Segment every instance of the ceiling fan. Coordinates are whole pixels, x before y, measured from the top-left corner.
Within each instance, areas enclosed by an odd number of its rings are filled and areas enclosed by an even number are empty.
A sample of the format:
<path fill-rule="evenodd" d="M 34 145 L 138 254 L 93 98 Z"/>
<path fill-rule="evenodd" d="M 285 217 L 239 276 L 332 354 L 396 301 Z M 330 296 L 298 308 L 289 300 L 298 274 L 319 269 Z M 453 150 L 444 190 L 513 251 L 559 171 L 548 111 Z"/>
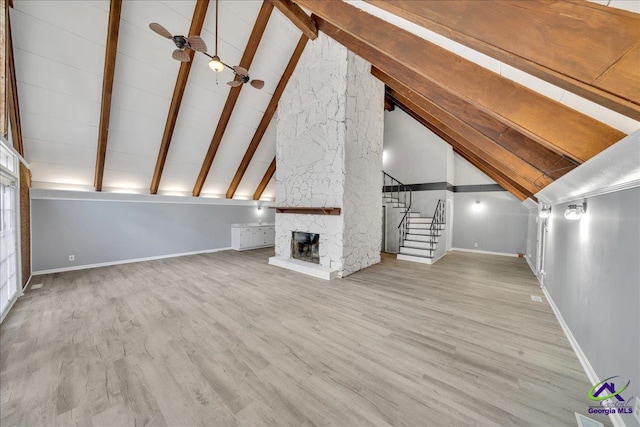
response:
<path fill-rule="evenodd" d="M 191 36 L 187 37 L 180 35 L 173 35 L 161 25 L 155 22 L 149 24 L 149 28 L 161 36 L 172 40 L 176 46 L 176 48 L 171 55 L 173 59 L 183 62 L 190 62 L 190 55 L 184 49 L 189 49 L 201 52 L 206 53 L 207 47 L 204 41 L 198 36 Z"/>
<path fill-rule="evenodd" d="M 215 53 L 213 56 L 207 53 L 207 47 L 204 41 L 197 35 L 193 36 L 173 35 L 161 25 L 154 22 L 149 24 L 149 28 L 161 36 L 172 40 L 177 47 L 172 54 L 173 59 L 183 62 L 190 62 L 190 55 L 184 50 L 187 49 L 202 53 L 210 58 L 208 65 L 216 73 L 223 71 L 225 67 L 231 70 L 237 78 L 226 83 L 233 87 L 237 87 L 243 84 L 248 83 L 256 89 L 262 89 L 264 85 L 264 81 L 250 78 L 248 72 L 245 68 L 238 66 L 230 66 L 223 62 L 218 55 L 218 0 L 216 0 L 216 19 L 215 42 Z"/>

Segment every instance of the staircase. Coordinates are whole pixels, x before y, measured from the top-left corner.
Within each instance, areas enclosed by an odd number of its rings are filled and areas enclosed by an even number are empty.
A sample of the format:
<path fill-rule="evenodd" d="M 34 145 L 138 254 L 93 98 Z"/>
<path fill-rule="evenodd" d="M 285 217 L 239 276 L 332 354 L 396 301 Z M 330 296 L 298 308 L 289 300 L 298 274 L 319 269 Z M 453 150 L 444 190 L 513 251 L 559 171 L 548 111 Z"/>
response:
<path fill-rule="evenodd" d="M 399 239 L 397 259 L 422 263 L 431 264 L 439 259 L 445 253 L 444 242 L 440 243 L 440 239 L 445 231 L 445 204 L 444 200 L 439 200 L 433 216 L 429 217 L 423 216 L 411 208 L 413 196 L 410 189 L 394 178 L 383 172 L 383 203 L 393 208 L 402 210 L 403 216 L 398 228 Z"/>

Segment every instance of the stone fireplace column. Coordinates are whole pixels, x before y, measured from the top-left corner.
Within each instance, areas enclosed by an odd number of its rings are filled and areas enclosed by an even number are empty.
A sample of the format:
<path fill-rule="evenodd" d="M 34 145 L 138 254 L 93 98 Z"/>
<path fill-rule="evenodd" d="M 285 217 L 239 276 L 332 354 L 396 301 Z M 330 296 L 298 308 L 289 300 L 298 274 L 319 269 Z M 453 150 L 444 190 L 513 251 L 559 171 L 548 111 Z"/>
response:
<path fill-rule="evenodd" d="M 301 271 L 290 261 L 292 232 L 320 233 L 320 268 L 331 272 L 333 276 L 343 277 L 380 261 L 382 218 L 381 172 L 382 162 L 384 85 L 370 74 L 370 64 L 325 35 L 321 33 L 316 40 L 308 43 L 280 101 L 277 114 L 276 171 L 276 205 L 282 207 L 338 207 L 342 210 L 339 216 L 276 213 L 276 255 L 269 263 Z"/>

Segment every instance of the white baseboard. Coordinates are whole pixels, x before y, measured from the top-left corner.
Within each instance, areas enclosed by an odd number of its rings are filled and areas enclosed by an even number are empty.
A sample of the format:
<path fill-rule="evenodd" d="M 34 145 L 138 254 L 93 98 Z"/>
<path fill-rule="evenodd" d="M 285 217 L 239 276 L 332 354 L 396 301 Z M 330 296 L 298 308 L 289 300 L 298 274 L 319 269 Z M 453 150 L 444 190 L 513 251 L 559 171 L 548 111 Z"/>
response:
<path fill-rule="evenodd" d="M 485 254 L 502 256 L 513 257 L 517 257 L 520 255 L 518 254 L 507 253 L 497 252 L 487 251 L 471 249 L 463 248 L 451 248 L 451 251 L 457 251 L 474 253 Z"/>
<path fill-rule="evenodd" d="M 530 257 L 525 254 L 524 258 L 526 259 L 527 263 L 532 271 L 537 278 L 537 275 L 535 269 L 531 262 Z"/>
<path fill-rule="evenodd" d="M 133 259 L 113 261 L 109 262 L 67 267 L 46 270 L 34 271 L 31 275 L 39 275 L 63 272 L 87 269 L 124 264 L 148 261 L 172 258 L 193 255 L 218 252 L 233 249 L 230 247 L 225 247 L 223 248 L 211 249 L 198 251 L 179 253 Z"/>
<path fill-rule="evenodd" d="M 11 309 L 20 296 L 24 295 L 23 294 L 22 292 L 18 292 L 9 303 L 6 308 L 1 317 L 0 318 L 0 324 L 3 322 L 11 310 Z"/>
<path fill-rule="evenodd" d="M 541 284 L 540 286 L 560 325 L 570 343 L 588 378 L 593 386 L 601 381 L 588 359 L 582 350 L 579 344 L 573 335 L 570 329 L 564 320 L 559 310 L 545 286 Z M 614 412 L 608 415 L 614 426 L 619 427 L 625 427 L 626 425 L 619 414 Z"/>

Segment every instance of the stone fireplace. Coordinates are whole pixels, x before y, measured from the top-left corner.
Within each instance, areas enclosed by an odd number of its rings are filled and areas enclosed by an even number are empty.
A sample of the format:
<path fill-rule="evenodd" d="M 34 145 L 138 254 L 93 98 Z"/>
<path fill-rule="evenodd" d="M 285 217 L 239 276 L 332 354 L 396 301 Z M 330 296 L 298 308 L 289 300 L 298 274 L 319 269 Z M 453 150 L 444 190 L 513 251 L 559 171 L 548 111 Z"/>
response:
<path fill-rule="evenodd" d="M 322 33 L 317 39 L 307 45 L 279 103 L 276 119 L 276 243 L 275 256 L 269 259 L 270 264 L 326 279 L 346 276 L 380 261 L 382 209 L 381 184 L 383 128 L 384 116 L 384 85 L 370 74 L 371 65 Z M 315 237 L 300 238 L 298 233 L 307 233 Z"/>
<path fill-rule="evenodd" d="M 319 248 L 320 246 L 320 234 L 295 231 L 292 232 L 291 245 L 291 256 L 292 258 L 316 264 L 320 264 Z"/>

